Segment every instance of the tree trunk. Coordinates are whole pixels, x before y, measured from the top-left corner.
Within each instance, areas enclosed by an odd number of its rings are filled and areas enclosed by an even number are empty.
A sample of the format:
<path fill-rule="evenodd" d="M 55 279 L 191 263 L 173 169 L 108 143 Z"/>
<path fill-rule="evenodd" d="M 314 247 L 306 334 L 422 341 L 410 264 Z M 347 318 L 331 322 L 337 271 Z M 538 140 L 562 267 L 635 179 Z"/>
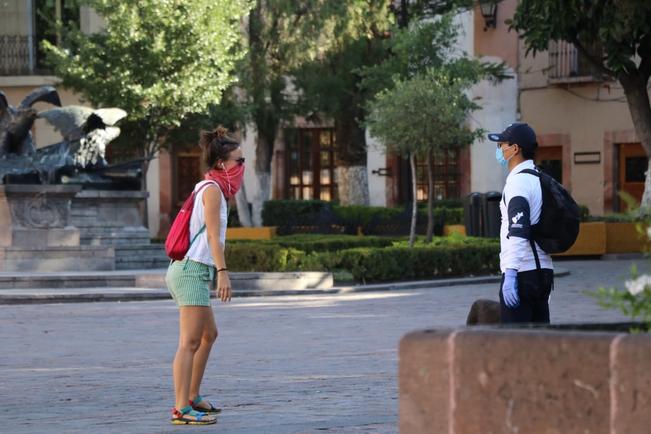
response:
<path fill-rule="evenodd" d="M 426 238 L 426 243 L 431 243 L 433 238 L 434 221 L 433 210 L 434 188 L 434 175 L 433 177 L 434 168 L 431 150 L 427 150 L 427 160 L 428 189 L 428 200 L 427 204 L 428 210 L 428 218 Z"/>
<path fill-rule="evenodd" d="M 249 208 L 246 191 L 244 182 L 242 183 L 241 188 L 235 196 L 237 212 L 238 212 L 238 217 L 240 224 L 244 227 L 251 227 L 252 223 L 251 214 Z"/>
<path fill-rule="evenodd" d="M 343 205 L 369 205 L 368 180 L 367 170 L 366 166 L 352 166 L 350 167 L 339 167 L 335 168 L 337 177 L 339 202 Z"/>
<path fill-rule="evenodd" d="M 262 226 L 262 211 L 265 202 L 271 199 L 271 164 L 275 141 L 280 121 L 280 114 L 283 104 L 283 92 L 285 88 L 285 83 L 283 79 L 270 77 L 266 62 L 265 47 L 262 38 L 262 29 L 264 25 L 262 14 L 264 6 L 262 0 L 257 0 L 255 6 L 249 14 L 249 40 L 252 96 L 254 106 L 253 117 L 257 132 L 255 173 L 258 186 L 257 193 L 252 199 L 252 213 L 251 218 L 253 226 Z"/>
<path fill-rule="evenodd" d="M 258 184 L 258 189 L 256 194 L 252 201 L 252 222 L 253 226 L 259 227 L 263 225 L 262 212 L 265 202 L 271 199 L 271 176 L 270 172 L 263 172 L 256 170 L 256 177 Z"/>
<path fill-rule="evenodd" d="M 335 137 L 337 149 L 337 158 L 336 165 L 339 202 L 343 205 L 369 205 L 368 177 L 366 167 L 367 152 L 366 147 L 365 130 L 359 126 L 358 120 L 362 110 L 352 104 L 350 110 L 344 110 L 335 120 Z"/>
<path fill-rule="evenodd" d="M 417 187 L 416 168 L 416 164 L 415 157 L 414 153 L 410 153 L 409 157 L 411 170 L 412 174 L 412 192 L 413 196 L 412 201 L 412 215 L 410 231 L 409 243 L 409 247 L 413 247 L 416 237 L 417 211 Z"/>
<path fill-rule="evenodd" d="M 648 77 L 638 72 L 635 76 L 624 76 L 619 78 L 624 90 L 636 133 L 648 157 L 651 157 L 651 107 L 647 90 Z M 651 206 L 651 159 L 646 174 L 645 187 L 641 203 L 641 208 L 648 210 Z"/>
<path fill-rule="evenodd" d="M 262 226 L 262 211 L 265 202 L 271 199 L 271 167 L 272 155 L 277 127 L 277 120 L 273 119 L 269 116 L 261 116 L 256 123 L 258 127 L 257 131 L 255 173 L 258 186 L 257 192 L 252 201 L 252 225 L 258 227 Z"/>

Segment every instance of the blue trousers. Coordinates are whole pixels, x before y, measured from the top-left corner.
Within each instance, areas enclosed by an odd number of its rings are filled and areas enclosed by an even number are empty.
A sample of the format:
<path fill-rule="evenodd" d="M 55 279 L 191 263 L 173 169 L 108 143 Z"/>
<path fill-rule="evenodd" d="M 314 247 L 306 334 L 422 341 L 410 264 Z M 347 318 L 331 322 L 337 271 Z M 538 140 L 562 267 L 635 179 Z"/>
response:
<path fill-rule="evenodd" d="M 519 306 L 511 308 L 507 306 L 504 302 L 502 291 L 502 287 L 504 280 L 504 275 L 502 275 L 502 282 L 499 290 L 501 323 L 550 323 L 549 302 L 548 304 L 550 294 L 553 289 L 553 270 L 549 269 L 542 269 L 520 272 L 517 274 L 518 289 L 518 293 L 520 300 Z"/>

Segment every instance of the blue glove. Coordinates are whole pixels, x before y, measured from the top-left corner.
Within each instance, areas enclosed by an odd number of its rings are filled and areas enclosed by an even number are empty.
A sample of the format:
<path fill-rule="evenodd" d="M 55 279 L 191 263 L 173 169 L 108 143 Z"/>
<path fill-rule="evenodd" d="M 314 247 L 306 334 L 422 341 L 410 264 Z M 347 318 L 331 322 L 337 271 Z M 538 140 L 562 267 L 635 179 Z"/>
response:
<path fill-rule="evenodd" d="M 513 269 L 506 269 L 504 277 L 504 281 L 502 287 L 502 293 L 504 301 L 507 307 L 513 308 L 519 306 L 519 300 L 517 280 L 517 270 Z"/>

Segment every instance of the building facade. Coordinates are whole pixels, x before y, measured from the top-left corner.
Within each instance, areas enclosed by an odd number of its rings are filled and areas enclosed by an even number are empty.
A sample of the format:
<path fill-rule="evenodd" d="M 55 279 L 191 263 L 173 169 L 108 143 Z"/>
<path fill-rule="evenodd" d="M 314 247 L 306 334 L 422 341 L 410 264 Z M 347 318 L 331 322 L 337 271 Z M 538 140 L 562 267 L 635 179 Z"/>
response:
<path fill-rule="evenodd" d="M 483 81 L 469 91 L 482 107 L 469 118 L 471 126 L 490 131 L 499 131 L 513 121 L 528 122 L 538 133 L 540 145 L 537 161 L 570 189 L 578 202 L 588 206 L 594 215 L 624 209 L 617 195 L 617 191 L 625 191 L 639 199 L 643 191 L 646 156 L 635 134 L 623 93 L 618 83 L 601 79 L 568 43 L 552 43 L 549 52 L 526 56 L 524 44 L 504 22 L 513 16 L 518 0 L 505 0 L 498 3 L 494 17 L 483 17 L 479 7 L 456 17 L 462 29 L 458 43 L 458 50 L 488 61 L 504 62 L 512 78 L 498 83 Z M 77 23 L 83 31 L 92 32 L 100 30 L 103 22 L 92 10 L 77 7 L 67 0 L 36 2 L 32 0 L 6 0 L 0 7 L 0 88 L 14 106 L 35 87 L 47 84 L 57 85 L 58 81 L 43 64 L 38 45 L 44 38 L 55 44 L 60 41 L 60 35 L 49 33 L 42 17 L 60 18 Z M 294 123 L 281 129 L 272 161 L 271 194 L 273 199 L 308 199 L 337 200 L 337 178 L 334 163 L 337 150 L 333 125 L 326 123 L 316 125 L 297 117 Z M 152 236 L 164 235 L 172 218 L 202 173 L 199 150 L 195 142 L 175 146 L 153 161 L 147 175 L 149 188 L 148 221 Z M 435 156 L 435 199 L 463 198 L 470 192 L 501 191 L 507 173 L 494 161 L 494 144 L 480 139 L 465 150 L 445 152 Z M 401 206 L 411 199 L 409 166 L 404 158 L 386 154 L 375 139 L 367 135 L 368 150 L 367 159 L 370 204 L 376 206 Z M 245 177 L 244 188 L 249 201 L 259 190 L 253 170 L 255 162 L 255 128 L 250 125 L 239 133 L 249 168 Z M 43 146 L 59 141 L 61 136 L 41 120 L 36 121 L 33 131 L 36 144 Z M 425 200 L 427 196 L 425 161 L 418 161 L 417 200 Z M 79 97 L 59 87 L 63 105 L 80 104 Z"/>

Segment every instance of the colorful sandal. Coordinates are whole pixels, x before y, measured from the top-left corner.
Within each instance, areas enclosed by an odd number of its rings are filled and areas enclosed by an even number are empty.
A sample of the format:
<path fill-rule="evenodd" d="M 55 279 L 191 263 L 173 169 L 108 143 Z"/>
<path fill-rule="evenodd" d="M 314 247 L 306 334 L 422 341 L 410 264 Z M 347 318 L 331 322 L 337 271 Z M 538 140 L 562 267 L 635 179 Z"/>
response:
<path fill-rule="evenodd" d="M 208 415 L 204 412 L 196 411 L 190 406 L 187 406 L 180 409 L 172 408 L 172 414 L 171 423 L 175 425 L 205 425 L 214 424 L 218 421 L 210 415 L 207 419 L 202 419 Z"/>
<path fill-rule="evenodd" d="M 222 410 L 219 408 L 214 407 L 212 404 L 206 401 L 207 404 L 211 407 L 208 409 L 201 407 L 198 406 L 198 404 L 205 400 L 204 399 L 201 395 L 198 395 L 194 400 L 190 400 L 189 403 L 192 408 L 197 411 L 202 412 L 209 414 L 216 414 L 221 412 Z"/>

